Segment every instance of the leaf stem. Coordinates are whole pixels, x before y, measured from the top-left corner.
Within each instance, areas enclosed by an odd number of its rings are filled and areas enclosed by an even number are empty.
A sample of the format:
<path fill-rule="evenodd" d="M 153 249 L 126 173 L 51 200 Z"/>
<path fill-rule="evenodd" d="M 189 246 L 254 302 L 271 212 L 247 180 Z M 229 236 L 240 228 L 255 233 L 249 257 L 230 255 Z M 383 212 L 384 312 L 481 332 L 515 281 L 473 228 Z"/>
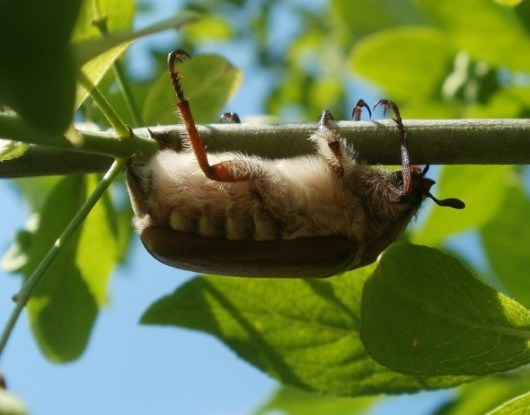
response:
<path fill-rule="evenodd" d="M 11 334 L 22 311 L 30 298 L 33 291 L 44 276 L 47 270 L 62 248 L 74 233 L 81 225 L 92 209 L 115 178 L 125 166 L 127 161 L 124 159 L 116 159 L 97 186 L 93 192 L 85 202 L 77 213 L 53 244 L 37 267 L 26 281 L 19 292 L 14 297 L 16 305 L 8 321 L 0 338 L 0 357 L 1 357 Z"/>
<path fill-rule="evenodd" d="M 78 81 L 89 93 L 91 97 L 96 103 L 103 113 L 109 122 L 119 138 L 131 138 L 132 133 L 129 127 L 124 123 L 105 97 L 97 87 L 90 80 L 81 69 L 78 73 Z"/>
<path fill-rule="evenodd" d="M 123 67 L 118 59 L 116 59 L 113 64 L 113 68 L 115 76 L 134 124 L 135 128 L 144 124 L 143 123 L 137 106 L 135 100 L 125 76 L 124 75 Z M 107 22 L 107 16 L 100 13 L 98 2 L 94 0 L 94 9 L 96 14 L 92 20 L 92 24 L 98 29 L 103 37 L 109 36 L 109 32 Z"/>
<path fill-rule="evenodd" d="M 134 97 L 124 74 L 123 66 L 119 60 L 115 60 L 113 67 L 116 78 L 129 112 L 133 121 L 135 127 L 143 125 L 143 121 L 135 101 Z"/>

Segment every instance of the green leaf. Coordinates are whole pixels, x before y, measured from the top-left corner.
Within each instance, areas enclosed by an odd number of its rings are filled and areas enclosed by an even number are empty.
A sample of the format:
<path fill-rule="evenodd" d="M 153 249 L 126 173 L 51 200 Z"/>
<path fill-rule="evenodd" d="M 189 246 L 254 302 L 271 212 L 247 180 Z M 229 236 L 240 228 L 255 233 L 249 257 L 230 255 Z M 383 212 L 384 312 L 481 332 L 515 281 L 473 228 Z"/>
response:
<path fill-rule="evenodd" d="M 2 258 L 1 263 L 1 268 L 7 272 L 21 272 L 28 263 L 29 259 L 28 252 L 31 242 L 32 236 L 32 232 L 24 229 L 18 231 L 15 235 L 14 239 Z"/>
<path fill-rule="evenodd" d="M 358 42 L 350 57 L 350 67 L 356 74 L 366 78 L 375 83 L 382 88 L 395 100 L 418 99 L 423 96 L 431 96 L 436 94 L 452 63 L 456 50 L 446 38 L 443 32 L 435 29 L 423 27 L 401 27 L 381 31 Z"/>
<path fill-rule="evenodd" d="M 333 0 L 330 7 L 330 11 L 334 19 L 341 23 L 343 29 L 350 38 L 388 28 L 392 26 L 418 24 L 422 19 L 413 1 L 407 0 L 403 0 L 398 3 L 392 0 L 373 0 L 369 2 L 361 0 Z"/>
<path fill-rule="evenodd" d="M 444 167 L 437 182 L 437 186 L 432 191 L 438 198 L 455 197 L 462 199 L 466 204 L 466 208 L 462 210 L 455 210 L 433 206 L 424 224 L 411 238 L 413 242 L 429 245 L 440 244 L 444 239 L 453 234 L 474 228 L 479 228 L 498 215 L 506 196 L 506 187 L 507 177 L 514 167 L 508 166 L 452 166 Z"/>
<path fill-rule="evenodd" d="M 53 361 L 67 361 L 78 357 L 84 349 L 97 314 L 97 305 L 81 275 L 81 271 L 75 264 L 76 252 L 79 240 L 79 234 L 72 237 L 65 245 L 34 292 L 27 306 L 29 317 L 34 334 L 44 354 Z M 80 207 L 87 191 L 82 176 L 73 176 L 62 179 L 53 190 L 42 209 L 40 223 L 33 237 L 28 255 L 30 259 L 24 273 L 28 277 L 32 272 Z"/>
<path fill-rule="evenodd" d="M 129 29 L 132 25 L 135 9 L 135 2 L 131 0 L 103 0 L 98 2 L 92 1 L 84 1 L 72 40 L 74 42 L 86 41 L 88 39 L 94 39 L 99 40 L 114 32 Z M 126 50 L 130 43 L 128 42 L 109 50 L 96 57 L 83 65 L 82 69 L 86 76 L 91 80 L 92 84 L 97 85 L 101 80 L 117 58 Z M 78 84 L 77 88 L 75 108 L 78 108 L 88 95 L 88 92 Z M 100 29 L 92 22 L 99 21 Z"/>
<path fill-rule="evenodd" d="M 0 415 L 26 415 L 28 412 L 25 404 L 22 399 L 18 396 L 4 389 L 0 388 Z"/>
<path fill-rule="evenodd" d="M 109 33 L 113 33 L 117 31 L 124 31 L 130 29 L 132 24 L 136 9 L 135 1 L 131 0 L 98 0 L 97 2 L 91 1 L 83 2 L 74 30 L 71 40 L 74 43 L 89 39 L 101 39 L 103 35 L 97 25 L 103 25 Z"/>
<path fill-rule="evenodd" d="M 28 311 L 32 328 L 40 347 L 48 358 L 54 361 L 63 362 L 78 358 L 85 348 L 98 311 L 98 305 L 106 301 L 105 289 L 112 266 L 117 260 L 117 236 L 113 225 L 112 210 L 104 199 L 94 208 L 83 227 L 66 243 L 35 290 L 28 304 Z M 95 179 L 90 177 L 88 185 L 83 176 L 73 176 L 62 179 L 55 187 L 43 205 L 38 226 L 31 238 L 27 254 L 29 259 L 24 271 L 26 278 L 30 275 L 83 203 L 89 191 L 95 186 Z"/>
<path fill-rule="evenodd" d="M 26 151 L 28 147 L 28 144 L 17 141 L 10 140 L 4 139 L 0 139 L 0 161 L 11 160 L 22 156 Z"/>
<path fill-rule="evenodd" d="M 183 32 L 183 36 L 196 44 L 204 43 L 212 40 L 216 42 L 230 39 L 235 35 L 232 28 L 228 21 L 216 15 L 203 15 L 198 21 L 191 25 L 186 26 Z"/>
<path fill-rule="evenodd" d="M 528 414 L 530 411 L 530 392 L 529 392 L 511 400 L 492 411 L 488 412 L 488 415 L 501 415 Z"/>
<path fill-rule="evenodd" d="M 49 133 L 61 133 L 66 130 L 72 119 L 75 89 L 75 71 L 73 58 L 68 42 L 80 8 L 81 0 L 64 1 L 60 0 L 42 1 L 20 0 L 4 0 L 2 4 L 2 11 L 0 15 L 0 37 L 2 41 L 0 47 L 0 102 L 10 107 L 35 127 Z"/>
<path fill-rule="evenodd" d="M 240 84 L 242 77 L 241 71 L 233 66 L 229 62 L 219 55 L 198 55 L 178 66 L 182 71 L 182 85 L 185 96 L 189 98 L 192 111 L 195 121 L 199 123 L 216 122 L 219 118 L 223 106 Z M 154 84 L 145 102 L 143 114 L 143 119 L 148 125 L 161 124 L 175 124 L 177 120 L 175 116 L 175 96 L 168 73 L 164 73 Z"/>
<path fill-rule="evenodd" d="M 177 15 L 164 20 L 135 32 L 129 31 L 123 31 L 111 34 L 105 38 L 82 40 L 73 45 L 78 65 L 82 65 L 88 62 L 94 58 L 118 46 L 129 43 L 141 37 L 151 34 L 157 33 L 164 30 L 173 29 L 178 30 L 184 25 L 192 22 L 197 19 L 197 14 L 186 11 L 181 12 Z"/>
<path fill-rule="evenodd" d="M 110 198 L 109 192 L 106 192 L 90 213 L 83 225 L 77 252 L 76 265 L 81 271 L 83 279 L 99 306 L 104 305 L 107 299 L 107 285 L 112 272 L 118 261 L 120 255 L 119 248 L 121 241 L 120 228 L 118 222 L 118 213 L 114 207 Z M 96 175 L 89 175 L 87 179 L 88 183 L 88 195 L 94 190 L 98 182 Z"/>
<path fill-rule="evenodd" d="M 367 267 L 325 280 L 282 280 L 209 277 L 198 277 L 188 282 L 171 294 L 157 301 L 146 311 L 141 320 L 145 324 L 171 325 L 196 329 L 212 334 L 225 343 L 241 357 L 287 385 L 336 396 L 354 396 L 379 393 L 393 393 L 454 386 L 470 379 L 461 377 L 426 377 L 416 378 L 392 372 L 376 363 L 366 354 L 359 337 L 360 321 L 360 302 L 362 287 L 373 268 Z"/>
<path fill-rule="evenodd" d="M 352 415 L 365 413 L 375 403 L 377 399 L 373 397 L 348 398 L 340 397 L 340 398 L 312 393 L 308 393 L 301 390 L 289 387 L 280 387 L 269 400 L 254 413 L 254 415 L 264 415 L 275 411 L 288 415 Z"/>
<path fill-rule="evenodd" d="M 530 202 L 520 186 L 510 186 L 500 214 L 481 229 L 480 233 L 485 251 L 495 272 L 511 295 L 515 296 L 521 303 L 530 308 L 530 281 L 527 276 L 530 268 L 530 224 L 528 220 L 530 213 Z"/>
<path fill-rule="evenodd" d="M 513 373 L 512 375 L 504 376 L 489 377 L 467 384 L 461 386 L 456 390 L 454 399 L 448 402 L 439 409 L 434 415 L 481 415 L 510 399 L 526 391 L 528 388 L 527 382 L 523 381 L 520 375 Z"/>
<path fill-rule="evenodd" d="M 22 194 L 32 213 L 26 221 L 25 229 L 17 231 L 10 246 L 2 257 L 1 268 L 8 272 L 22 272 L 23 268 L 28 264 L 29 258 L 29 251 L 34 233 L 37 228 L 40 215 L 37 213 L 42 207 L 51 191 L 56 185 L 60 179 L 59 177 L 47 176 L 49 177 L 43 177 L 23 178 L 17 179 L 12 182 Z"/>
<path fill-rule="evenodd" d="M 62 178 L 58 176 L 40 176 L 42 177 L 20 178 L 11 181 L 16 187 L 18 191 L 20 191 L 29 207 L 32 212 L 38 212 L 42 207 L 50 193 L 60 180 Z"/>
<path fill-rule="evenodd" d="M 510 370 L 530 362 L 530 354 L 528 343 L 530 336 L 530 314 L 526 308 L 482 283 L 458 260 L 435 249 L 398 242 L 385 251 L 374 273 L 367 283 L 363 292 L 361 336 L 367 351 L 375 360 L 396 371 L 418 376 L 465 375 L 480 376 Z"/>
<path fill-rule="evenodd" d="M 521 0 L 494 0 L 498 3 L 502 5 L 509 6 L 515 6 L 521 3 L 523 1 Z"/>
<path fill-rule="evenodd" d="M 468 52 L 477 60 L 483 60 L 494 66 L 529 72 L 530 68 L 530 61 L 524 53 L 515 53 L 514 46 L 519 50 L 530 50 L 530 37 L 525 27 L 525 23 L 517 14 L 516 8 L 505 7 L 493 1 L 473 0 L 464 0 L 456 2 L 418 0 L 417 3 L 433 21 L 447 32 L 446 41 L 454 43 L 457 47 Z"/>

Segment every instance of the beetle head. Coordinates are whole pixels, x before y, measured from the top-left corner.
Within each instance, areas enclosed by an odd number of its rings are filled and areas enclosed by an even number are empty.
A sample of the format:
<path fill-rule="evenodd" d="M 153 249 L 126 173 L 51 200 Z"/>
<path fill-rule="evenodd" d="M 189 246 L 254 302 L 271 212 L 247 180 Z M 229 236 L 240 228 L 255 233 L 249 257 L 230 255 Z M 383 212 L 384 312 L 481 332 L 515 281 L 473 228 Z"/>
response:
<path fill-rule="evenodd" d="M 413 206 L 417 206 L 426 198 L 432 199 L 437 205 L 457 209 L 463 209 L 465 206 L 464 202 L 456 198 L 438 199 L 429 192 L 431 188 L 435 183 L 435 181 L 425 176 L 429 169 L 429 165 L 426 165 L 424 169 L 420 169 L 419 166 L 412 165 L 409 170 L 410 178 L 410 186 L 407 193 L 405 190 L 402 196 L 402 201 L 408 203 Z M 398 172 L 397 174 L 401 177 L 401 182 L 404 182 L 403 173 Z"/>

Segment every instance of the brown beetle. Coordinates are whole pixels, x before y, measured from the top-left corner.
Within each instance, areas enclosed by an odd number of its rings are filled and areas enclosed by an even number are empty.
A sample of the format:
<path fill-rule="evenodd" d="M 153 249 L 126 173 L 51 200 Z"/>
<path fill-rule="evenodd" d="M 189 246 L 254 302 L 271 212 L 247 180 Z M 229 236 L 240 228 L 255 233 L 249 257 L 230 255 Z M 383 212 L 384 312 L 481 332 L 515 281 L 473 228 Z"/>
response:
<path fill-rule="evenodd" d="M 399 237 L 426 197 L 441 205 L 460 209 L 465 205 L 458 199 L 437 200 L 429 192 L 434 181 L 425 177 L 425 172 L 409 164 L 406 135 L 397 106 L 391 100 L 380 100 L 376 105 L 393 111 L 401 140 L 402 172 L 393 172 L 365 165 L 337 132 L 330 127 L 331 113 L 324 111 L 318 122 L 318 128 L 309 138 L 318 150 L 315 155 L 273 160 L 236 153 L 207 154 L 196 127 L 188 101 L 184 96 L 175 62 L 190 55 L 179 49 L 168 55 L 168 65 L 180 114 L 187 130 L 183 151 L 177 151 L 158 135 L 162 149 L 145 165 L 130 163 L 127 174 L 127 181 L 135 215 L 135 226 L 146 248 L 155 258 L 170 266 L 202 273 L 255 277 L 326 277 L 373 262 L 385 248 Z M 357 121 L 363 108 L 370 109 L 361 99 L 352 111 Z"/>

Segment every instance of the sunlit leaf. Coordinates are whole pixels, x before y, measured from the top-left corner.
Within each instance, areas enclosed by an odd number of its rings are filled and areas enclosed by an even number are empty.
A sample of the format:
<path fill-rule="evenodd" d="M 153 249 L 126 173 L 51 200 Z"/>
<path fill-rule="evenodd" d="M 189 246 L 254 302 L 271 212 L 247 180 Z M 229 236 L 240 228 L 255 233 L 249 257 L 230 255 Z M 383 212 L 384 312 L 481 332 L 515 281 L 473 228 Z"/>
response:
<path fill-rule="evenodd" d="M 41 348 L 47 357 L 54 361 L 67 361 L 77 358 L 85 348 L 98 311 L 98 305 L 106 300 L 105 289 L 112 266 L 118 259 L 117 247 L 118 243 L 112 210 L 105 199 L 96 205 L 84 226 L 63 245 L 59 253 L 36 288 L 28 304 L 28 311 L 33 331 Z M 58 182 L 41 209 L 39 223 L 31 238 L 27 253 L 29 259 L 24 271 L 26 278 L 32 273 L 41 261 L 45 254 L 76 213 L 95 184 L 93 177 L 87 185 L 83 176 L 70 176 Z"/>
<path fill-rule="evenodd" d="M 523 1 L 521 0 L 494 0 L 498 3 L 502 5 L 509 6 L 515 6 L 521 3 Z"/>
<path fill-rule="evenodd" d="M 135 8 L 135 2 L 131 0 L 105 0 L 97 2 L 91 1 L 84 2 L 81 10 L 72 41 L 77 42 L 85 41 L 88 39 L 94 39 L 99 40 L 111 33 L 122 30 L 130 29 L 132 25 Z M 115 61 L 129 46 L 130 42 L 126 42 L 101 54 L 83 65 L 82 69 L 84 73 L 94 85 L 98 84 Z M 78 108 L 87 96 L 89 92 L 79 85 L 77 87 L 75 108 Z M 93 21 L 99 21 L 100 29 Z"/>
<path fill-rule="evenodd" d="M 132 0 L 100 0 L 96 1 L 84 1 L 78 17 L 71 40 L 75 43 L 84 40 L 91 39 L 99 39 L 104 37 L 97 25 L 103 25 L 109 33 L 113 33 L 122 30 L 130 29 L 132 24 L 136 8 L 136 3 Z"/>
<path fill-rule="evenodd" d="M 438 198 L 457 197 L 465 202 L 466 206 L 464 210 L 455 210 L 433 206 L 423 226 L 411 237 L 414 242 L 430 245 L 440 244 L 447 237 L 462 231 L 483 226 L 494 217 L 499 214 L 506 195 L 506 185 L 507 177 L 512 170 L 512 166 L 448 166 L 443 169 L 435 187 L 431 190 Z"/>
<path fill-rule="evenodd" d="M 112 271 L 116 265 L 120 254 L 118 250 L 119 245 L 120 229 L 118 222 L 118 214 L 111 201 L 109 192 L 106 192 L 90 213 L 83 225 L 77 252 L 76 265 L 82 272 L 83 278 L 99 306 L 105 304 L 107 297 L 107 285 Z M 93 191 L 98 181 L 95 175 L 87 176 L 88 193 Z"/>
<path fill-rule="evenodd" d="M 422 96 L 432 96 L 440 86 L 449 69 L 456 50 L 447 39 L 443 32 L 435 29 L 423 27 L 401 27 L 381 31 L 358 42 L 350 57 L 350 66 L 354 73 L 370 80 L 382 88 L 395 100 L 411 98 L 417 99 Z"/>
<path fill-rule="evenodd" d="M 520 186 L 510 186 L 500 213 L 480 231 L 484 247 L 491 265 L 509 293 L 530 309 L 530 280 L 527 275 L 530 268 L 530 224 L 528 220 L 530 216 L 530 202 Z"/>
<path fill-rule="evenodd" d="M 217 122 L 221 111 L 226 102 L 241 82 L 242 76 L 241 71 L 233 66 L 221 56 L 215 55 L 198 55 L 180 65 L 182 72 L 182 86 L 186 97 L 189 97 L 190 104 L 195 121 L 199 123 Z M 149 125 L 158 124 L 174 124 L 178 122 L 175 116 L 176 106 L 176 99 L 168 73 L 164 73 L 154 84 L 145 102 L 143 116 L 144 121 Z"/>
<path fill-rule="evenodd" d="M 67 361 L 78 357 L 84 349 L 97 314 L 97 304 L 82 277 L 82 271 L 74 264 L 79 240 L 79 232 L 66 243 L 57 257 L 48 269 L 44 278 L 36 288 L 27 307 L 33 332 L 42 350 L 48 358 L 54 361 Z M 28 254 L 29 262 L 24 271 L 27 278 L 34 271 L 55 240 L 73 217 L 83 202 L 86 192 L 83 178 L 79 175 L 62 179 L 53 190 L 43 206 L 38 227 L 33 236 Z"/>
<path fill-rule="evenodd" d="M 381 364 L 399 372 L 421 376 L 462 375 L 485 375 L 510 370 L 529 363 L 530 313 L 526 308 L 482 283 L 460 261 L 435 249 L 403 243 L 398 243 L 386 250 L 374 273 L 365 286 L 362 303 L 361 337 L 368 353 Z"/>
<path fill-rule="evenodd" d="M 444 29 L 448 33 L 445 37 L 446 41 L 453 42 L 459 48 L 469 52 L 476 60 L 484 60 L 494 66 L 508 68 L 513 70 L 530 71 L 530 61 L 524 53 L 514 53 L 514 44 L 518 50 L 530 50 L 530 37 L 525 26 L 525 22 L 521 20 L 514 8 L 506 7 L 493 1 L 473 0 L 465 0 L 454 2 L 423 0 L 418 0 L 417 4 L 432 18 L 435 24 Z"/>
<path fill-rule="evenodd" d="M 68 42 L 80 8 L 81 0 L 72 0 L 68 1 L 54 0 L 44 2 L 24 0 L 4 0 L 2 4 L 2 11 L 0 15 L 0 37 L 2 41 L 0 47 L 0 103 L 6 104 L 35 127 L 50 133 L 62 133 L 70 124 L 73 114 L 75 87 L 75 70 L 73 58 Z"/>
<path fill-rule="evenodd" d="M 170 29 L 179 29 L 184 25 L 192 22 L 197 19 L 197 14 L 185 11 L 187 12 L 181 12 L 177 15 L 154 24 L 135 32 L 129 31 L 123 31 L 112 34 L 104 38 L 98 39 L 90 39 L 77 42 L 73 45 L 78 64 L 82 65 L 94 58 L 116 47 L 130 42 L 147 35 Z"/>
<path fill-rule="evenodd" d="M 227 40 L 233 37 L 234 34 L 231 25 L 223 18 L 217 15 L 203 15 L 198 21 L 191 25 L 187 25 L 183 32 L 184 37 L 188 38 L 194 42 L 199 43 L 215 40 L 216 41 Z"/>
<path fill-rule="evenodd" d="M 481 415 L 512 398 L 528 390 L 528 382 L 518 375 L 514 373 L 513 375 L 488 377 L 461 386 L 455 390 L 455 397 L 440 408 L 434 415 Z"/>
<path fill-rule="evenodd" d="M 4 254 L 1 261 L 1 269 L 7 272 L 21 272 L 28 262 L 29 260 L 28 253 L 33 233 L 23 228 L 16 233 L 10 246 Z M 33 215 L 30 220 L 36 218 Z"/>
<path fill-rule="evenodd" d="M 490 412 L 486 415 L 505 415 L 522 414 L 526 414 L 530 412 L 530 392 L 513 399 Z"/>
<path fill-rule="evenodd" d="M 25 153 L 28 147 L 28 144 L 16 141 L 8 140 L 4 139 L 0 139 L 0 161 L 12 160 L 21 156 Z"/>
<path fill-rule="evenodd" d="M 275 392 L 271 398 L 254 413 L 254 415 L 264 415 L 279 411 L 287 415 L 347 415 L 364 414 L 378 400 L 373 397 L 367 397 L 351 398 L 326 396 L 321 394 L 310 393 L 290 387 L 281 387 Z"/>
<path fill-rule="evenodd" d="M 350 38 L 354 36 L 367 34 L 376 31 L 386 29 L 393 26 L 417 24 L 421 22 L 422 18 L 414 4 L 414 2 L 409 0 L 403 0 L 398 3 L 392 0 L 373 0 L 369 2 L 361 0 L 332 0 L 330 7 L 331 15 L 341 23 L 341 29 L 345 31 Z"/>
<path fill-rule="evenodd" d="M 198 277 L 185 284 L 173 293 L 159 300 L 148 309 L 141 319 L 144 324 L 171 325 L 196 329 L 212 334 L 225 343 L 241 357 L 285 384 L 311 391 L 315 391 L 337 396 L 354 396 L 384 392 L 391 393 L 433 388 L 448 387 L 470 379 L 459 377 L 408 377 L 388 370 L 373 361 L 365 352 L 359 337 L 360 321 L 360 304 L 362 288 L 372 269 L 367 267 L 356 271 L 336 276 L 327 280 L 279 280 L 209 277 Z"/>
<path fill-rule="evenodd" d="M 28 412 L 25 404 L 22 399 L 18 396 L 4 389 L 0 388 L 0 415 L 26 415 Z"/>

